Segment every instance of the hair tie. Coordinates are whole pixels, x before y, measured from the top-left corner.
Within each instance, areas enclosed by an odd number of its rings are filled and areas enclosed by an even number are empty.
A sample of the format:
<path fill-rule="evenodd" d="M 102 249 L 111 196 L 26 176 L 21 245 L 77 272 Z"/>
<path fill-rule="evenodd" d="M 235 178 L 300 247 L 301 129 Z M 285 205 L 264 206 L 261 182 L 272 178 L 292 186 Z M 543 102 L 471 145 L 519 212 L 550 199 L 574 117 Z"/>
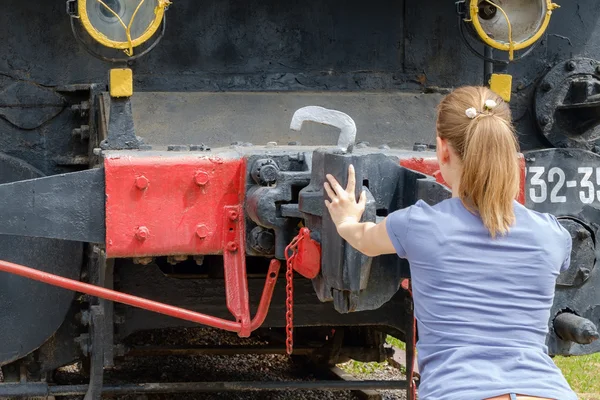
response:
<path fill-rule="evenodd" d="M 473 119 L 476 118 L 479 113 L 474 107 L 473 107 L 466 110 L 466 115 L 469 119 Z"/>
<path fill-rule="evenodd" d="M 479 111 L 476 108 L 473 107 L 469 108 L 465 111 L 466 116 L 470 119 L 475 119 L 478 115 L 484 113 Z M 490 99 L 485 101 L 484 106 L 484 110 L 487 111 L 492 111 L 497 105 L 496 101 Z"/>
<path fill-rule="evenodd" d="M 484 105 L 484 109 L 490 111 L 494 109 L 497 105 L 496 101 L 489 99 L 490 100 L 486 100 Z"/>

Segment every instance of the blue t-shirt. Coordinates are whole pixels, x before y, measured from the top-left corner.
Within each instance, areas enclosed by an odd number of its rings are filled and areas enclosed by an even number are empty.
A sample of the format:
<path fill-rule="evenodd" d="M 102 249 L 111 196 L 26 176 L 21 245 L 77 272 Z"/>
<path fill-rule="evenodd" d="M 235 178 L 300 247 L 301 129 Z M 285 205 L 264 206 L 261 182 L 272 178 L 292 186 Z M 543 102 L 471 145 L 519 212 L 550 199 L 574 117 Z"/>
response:
<path fill-rule="evenodd" d="M 418 396 L 424 400 L 478 400 L 512 393 L 563 400 L 577 400 L 577 397 L 549 356 L 545 344 L 557 277 L 570 264 L 571 236 L 553 216 L 532 211 L 515 202 L 516 221 L 507 235 L 492 239 L 479 217 L 466 209 L 459 198 L 451 198 L 431 207 L 421 200 L 413 206 L 390 214 L 387 219 L 387 231 L 399 256 L 409 261 L 419 337 L 417 345 L 421 383 Z"/>

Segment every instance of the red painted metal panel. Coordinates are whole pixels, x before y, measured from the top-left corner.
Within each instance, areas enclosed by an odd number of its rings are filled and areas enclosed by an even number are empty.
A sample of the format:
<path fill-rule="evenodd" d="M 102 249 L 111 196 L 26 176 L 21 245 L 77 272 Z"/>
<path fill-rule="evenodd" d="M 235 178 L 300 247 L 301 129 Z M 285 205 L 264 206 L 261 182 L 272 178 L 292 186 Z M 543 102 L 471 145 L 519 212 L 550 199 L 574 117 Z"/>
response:
<path fill-rule="evenodd" d="M 520 160 L 521 171 L 520 188 L 519 194 L 517 200 L 520 204 L 525 204 L 525 195 L 526 173 L 526 162 L 524 156 L 521 155 Z"/>
<path fill-rule="evenodd" d="M 438 183 L 448 186 L 443 179 L 443 178 L 439 169 L 439 164 L 437 158 L 434 157 L 430 158 L 415 158 L 403 159 L 400 161 L 400 165 L 408 169 L 420 172 L 426 175 L 434 177 Z"/>
<path fill-rule="evenodd" d="M 108 258 L 170 255 L 222 254 L 227 244 L 224 214 L 229 207 L 242 207 L 245 194 L 245 160 L 240 158 L 209 157 L 190 154 L 157 153 L 146 155 L 117 153 L 107 156 L 104 163 L 106 179 L 106 249 Z M 239 229 L 237 239 L 241 255 L 243 253 L 243 229 Z"/>
<path fill-rule="evenodd" d="M 429 158 L 415 158 L 403 159 L 400 161 L 400 165 L 408 169 L 416 171 L 434 177 L 438 183 L 448 186 L 444 180 L 439 169 L 439 164 L 436 158 L 433 157 Z M 524 158 L 521 154 L 520 156 L 521 174 L 520 191 L 517 200 L 520 204 L 525 204 L 525 182 L 526 172 L 525 170 L 526 166 Z"/>

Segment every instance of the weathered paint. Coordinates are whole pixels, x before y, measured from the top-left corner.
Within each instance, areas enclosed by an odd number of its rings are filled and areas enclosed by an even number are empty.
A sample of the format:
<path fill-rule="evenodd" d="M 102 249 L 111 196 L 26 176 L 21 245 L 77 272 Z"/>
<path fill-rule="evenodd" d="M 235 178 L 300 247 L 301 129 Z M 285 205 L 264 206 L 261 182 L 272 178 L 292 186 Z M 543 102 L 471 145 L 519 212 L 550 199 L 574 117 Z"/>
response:
<path fill-rule="evenodd" d="M 172 255 L 221 254 L 226 250 L 228 233 L 222 217 L 228 207 L 242 207 L 245 194 L 245 160 L 238 158 L 224 158 L 172 153 L 168 156 L 119 153 L 115 155 L 108 155 L 104 162 L 106 185 L 106 244 L 107 256 L 112 258 Z M 246 241 L 243 236 L 237 240 L 239 248 Z M 140 180 L 145 188 L 140 190 Z"/>

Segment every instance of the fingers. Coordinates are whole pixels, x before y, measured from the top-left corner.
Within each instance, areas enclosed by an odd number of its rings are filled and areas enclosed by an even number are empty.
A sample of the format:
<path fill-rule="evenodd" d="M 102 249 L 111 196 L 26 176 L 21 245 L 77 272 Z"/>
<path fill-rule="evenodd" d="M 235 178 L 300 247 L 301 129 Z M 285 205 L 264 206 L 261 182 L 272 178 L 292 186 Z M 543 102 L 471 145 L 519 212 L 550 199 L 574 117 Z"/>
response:
<path fill-rule="evenodd" d="M 348 169 L 348 182 L 346 190 L 347 193 L 353 196 L 354 196 L 355 189 L 356 183 L 355 171 L 353 165 L 350 165 Z"/>
<path fill-rule="evenodd" d="M 362 209 L 366 208 L 367 199 L 366 192 L 367 191 L 362 191 L 360 197 L 359 201 L 359 205 Z"/>
<path fill-rule="evenodd" d="M 330 199 L 334 199 L 337 197 L 335 193 L 331 187 L 329 183 L 325 182 L 324 184 L 324 188 L 326 192 Z"/>
<path fill-rule="evenodd" d="M 326 177 L 329 182 L 331 186 L 331 187 L 337 196 L 340 196 L 344 190 L 340 185 L 338 182 L 332 175 L 328 174 Z"/>

